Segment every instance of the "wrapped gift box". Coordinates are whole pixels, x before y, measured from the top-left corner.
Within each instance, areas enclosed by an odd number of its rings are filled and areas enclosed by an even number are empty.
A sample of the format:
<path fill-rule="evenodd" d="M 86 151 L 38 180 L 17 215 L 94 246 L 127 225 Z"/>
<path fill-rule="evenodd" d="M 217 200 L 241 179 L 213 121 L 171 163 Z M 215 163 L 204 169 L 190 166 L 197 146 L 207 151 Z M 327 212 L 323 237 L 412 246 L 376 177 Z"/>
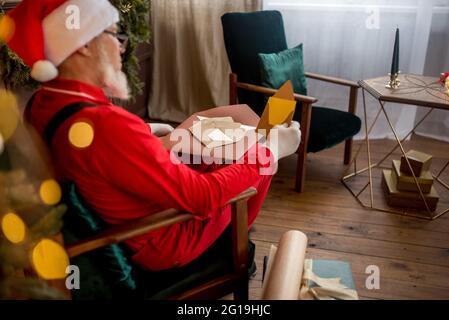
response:
<path fill-rule="evenodd" d="M 400 166 L 401 162 L 398 160 L 392 160 L 392 178 L 397 187 L 398 191 L 408 191 L 419 192 L 418 188 L 413 177 L 413 176 L 406 174 L 400 170 Z M 430 171 L 423 171 L 421 175 L 416 177 L 423 193 L 430 193 L 433 183 L 433 178 Z"/>
<path fill-rule="evenodd" d="M 392 170 L 383 170 L 383 183 L 386 190 L 387 196 L 387 201 L 388 205 L 406 208 L 410 208 L 421 209 L 426 210 L 426 206 L 419 193 L 420 192 L 399 191 L 392 176 L 393 175 Z M 439 200 L 439 197 L 434 187 L 432 185 L 430 192 L 424 195 L 428 206 L 431 211 L 435 211 L 437 204 Z"/>
<path fill-rule="evenodd" d="M 431 166 L 432 156 L 415 150 L 411 150 L 406 153 L 406 156 L 409 161 L 415 176 L 421 176 L 424 171 L 429 171 Z M 402 156 L 401 160 L 400 171 L 408 175 L 412 175 L 412 171 L 410 169 L 404 156 Z"/>

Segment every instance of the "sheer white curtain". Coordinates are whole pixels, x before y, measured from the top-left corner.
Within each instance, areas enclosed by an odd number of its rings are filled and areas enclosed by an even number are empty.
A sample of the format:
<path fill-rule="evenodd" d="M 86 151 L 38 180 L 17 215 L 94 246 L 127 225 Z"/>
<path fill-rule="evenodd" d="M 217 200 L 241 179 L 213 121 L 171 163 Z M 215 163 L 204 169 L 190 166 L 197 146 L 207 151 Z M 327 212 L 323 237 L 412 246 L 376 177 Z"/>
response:
<path fill-rule="evenodd" d="M 411 73 L 438 76 L 441 72 L 449 70 L 449 0 L 264 0 L 263 6 L 264 10 L 279 10 L 283 15 L 288 45 L 292 47 L 304 42 L 305 71 L 313 72 L 355 80 L 365 79 L 387 75 L 390 69 L 396 27 L 400 28 L 400 70 L 404 73 Z M 319 105 L 336 107 L 342 110 L 347 110 L 347 90 L 317 81 L 308 80 L 309 95 L 319 97 Z M 425 110 L 410 106 L 388 104 L 389 115 L 398 133 L 401 137 L 410 130 Z M 419 133 L 448 141 L 449 133 L 449 112 L 435 111 L 434 115 L 421 124 Z M 393 137 L 382 114 L 370 137 L 379 138 Z M 367 94 L 368 121 L 371 123 L 378 109 L 379 104 Z M 359 96 L 358 115 L 363 116 L 363 108 L 361 96 Z M 357 138 L 365 136 L 363 129 Z"/>

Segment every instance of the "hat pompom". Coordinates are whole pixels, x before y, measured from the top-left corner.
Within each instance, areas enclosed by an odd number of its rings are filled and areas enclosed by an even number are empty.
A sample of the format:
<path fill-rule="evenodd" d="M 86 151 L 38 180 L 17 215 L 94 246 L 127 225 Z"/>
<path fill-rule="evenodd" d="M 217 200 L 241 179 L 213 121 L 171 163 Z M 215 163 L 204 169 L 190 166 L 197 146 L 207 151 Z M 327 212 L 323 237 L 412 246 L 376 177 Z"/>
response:
<path fill-rule="evenodd" d="M 31 77 L 36 80 L 40 82 L 46 82 L 51 80 L 57 77 L 58 75 L 58 71 L 54 64 L 47 60 L 40 60 L 36 62 L 33 65 L 31 72 Z"/>

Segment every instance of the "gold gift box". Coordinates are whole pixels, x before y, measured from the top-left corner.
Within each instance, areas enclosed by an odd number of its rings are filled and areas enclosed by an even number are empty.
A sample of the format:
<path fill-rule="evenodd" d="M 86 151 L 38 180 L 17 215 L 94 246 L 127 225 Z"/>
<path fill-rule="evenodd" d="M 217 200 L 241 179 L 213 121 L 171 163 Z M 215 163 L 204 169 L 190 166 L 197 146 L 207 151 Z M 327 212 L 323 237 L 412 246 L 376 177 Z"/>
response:
<path fill-rule="evenodd" d="M 421 176 L 424 171 L 429 171 L 431 166 L 432 156 L 415 150 L 409 150 L 406 154 L 406 156 L 409 161 L 415 176 Z M 402 156 L 401 160 L 400 171 L 412 176 L 412 172 L 410 169 L 404 156 Z"/>
<path fill-rule="evenodd" d="M 392 170 L 383 170 L 383 183 L 387 193 L 387 201 L 388 205 L 402 207 L 426 210 L 426 206 L 419 193 L 419 192 L 402 191 L 398 190 L 394 180 L 392 176 L 393 175 Z M 435 211 L 439 200 L 439 197 L 434 187 L 432 185 L 430 192 L 424 195 L 428 206 L 431 211 Z"/>
<path fill-rule="evenodd" d="M 408 191 L 419 192 L 418 188 L 413 177 L 413 176 L 406 174 L 400 170 L 400 160 L 392 160 L 392 178 L 396 186 L 399 191 Z M 422 193 L 430 193 L 433 183 L 433 178 L 430 171 L 423 171 L 421 175 L 416 177 L 421 189 Z"/>

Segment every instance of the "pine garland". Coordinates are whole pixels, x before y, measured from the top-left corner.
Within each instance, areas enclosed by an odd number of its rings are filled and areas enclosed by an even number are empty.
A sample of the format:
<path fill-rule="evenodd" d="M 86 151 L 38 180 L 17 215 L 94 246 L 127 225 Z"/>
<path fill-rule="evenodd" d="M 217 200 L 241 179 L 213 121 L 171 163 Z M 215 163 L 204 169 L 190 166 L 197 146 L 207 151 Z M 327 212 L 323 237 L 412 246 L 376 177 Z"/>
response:
<path fill-rule="evenodd" d="M 40 84 L 30 77 L 30 68 L 26 65 L 23 62 L 16 54 L 5 45 L 3 44 L 0 48 L 0 76 L 6 88 L 17 88 L 22 87 L 26 89 L 35 89 Z"/>
<path fill-rule="evenodd" d="M 149 18 L 150 6 L 149 0 L 111 0 L 111 3 L 121 11 L 121 18 L 120 25 L 122 32 L 125 32 L 129 37 L 129 43 L 123 59 L 124 71 L 127 75 L 131 90 L 132 95 L 134 98 L 142 93 L 142 89 L 144 84 L 140 82 L 139 75 L 139 61 L 135 54 L 135 50 L 140 43 L 148 42 L 150 38 Z"/>
<path fill-rule="evenodd" d="M 150 30 L 148 20 L 150 9 L 150 5 L 149 0 L 111 0 L 111 3 L 120 11 L 121 15 L 120 27 L 129 37 L 128 47 L 124 55 L 123 64 L 124 72 L 127 74 L 131 90 L 131 94 L 133 98 L 142 93 L 143 84 L 139 80 L 139 63 L 138 58 L 134 55 L 138 44 L 148 42 L 150 38 Z M 7 88 L 16 88 L 21 87 L 29 89 L 35 89 L 39 84 L 30 77 L 30 70 L 16 54 L 3 44 L 0 48 L 0 78 L 4 83 Z"/>

